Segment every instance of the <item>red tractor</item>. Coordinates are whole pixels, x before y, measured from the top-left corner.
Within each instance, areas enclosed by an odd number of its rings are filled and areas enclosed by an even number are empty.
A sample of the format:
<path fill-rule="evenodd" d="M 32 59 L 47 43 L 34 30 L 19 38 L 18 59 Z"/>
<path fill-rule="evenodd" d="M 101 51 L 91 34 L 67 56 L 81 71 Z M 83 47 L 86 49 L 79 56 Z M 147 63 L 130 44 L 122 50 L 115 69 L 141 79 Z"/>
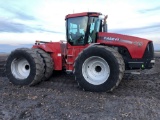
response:
<path fill-rule="evenodd" d="M 84 13 L 69 14 L 65 17 L 66 23 L 66 36 L 67 42 L 62 41 L 58 42 L 50 42 L 36 41 L 35 45 L 33 45 L 32 49 L 24 48 L 20 48 L 12 51 L 7 60 L 6 65 L 6 74 L 8 78 L 13 84 L 18 85 L 27 85 L 31 86 L 36 84 L 44 80 L 46 80 L 52 75 L 53 71 L 67 70 L 65 71 L 73 73 L 78 84 L 83 90 L 95 92 L 111 91 L 118 86 L 123 77 L 125 70 L 145 69 L 149 69 L 153 67 L 155 61 L 154 58 L 154 50 L 152 41 L 146 39 L 125 35 L 107 32 L 107 26 L 106 21 L 107 17 L 97 12 L 82 12 Z"/>

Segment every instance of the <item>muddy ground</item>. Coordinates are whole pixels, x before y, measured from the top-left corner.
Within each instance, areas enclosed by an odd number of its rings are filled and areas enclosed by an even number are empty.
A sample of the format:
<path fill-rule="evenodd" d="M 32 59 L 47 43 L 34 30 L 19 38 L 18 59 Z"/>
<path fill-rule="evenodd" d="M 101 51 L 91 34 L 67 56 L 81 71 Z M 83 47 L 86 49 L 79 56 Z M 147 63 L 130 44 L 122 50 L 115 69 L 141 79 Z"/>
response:
<path fill-rule="evenodd" d="M 12 85 L 5 76 L 3 72 L 3 67 L 6 56 L 4 55 L 0 55 L 0 103 L 0 120 L 20 120 L 18 119 L 31 120 L 35 119 L 42 120 L 48 120 L 52 119 L 57 120 L 63 119 L 82 120 L 140 120 L 160 120 L 160 58 L 160 54 L 156 54 L 156 64 L 153 69 L 149 70 L 142 71 L 140 75 L 135 75 L 125 74 L 123 79 L 118 88 L 116 88 L 113 92 L 107 93 L 95 93 L 82 91 L 77 85 L 75 81 L 73 75 L 68 75 L 63 72 L 57 73 L 48 81 L 43 82 L 40 84 L 32 87 L 24 86 L 26 87 Z"/>

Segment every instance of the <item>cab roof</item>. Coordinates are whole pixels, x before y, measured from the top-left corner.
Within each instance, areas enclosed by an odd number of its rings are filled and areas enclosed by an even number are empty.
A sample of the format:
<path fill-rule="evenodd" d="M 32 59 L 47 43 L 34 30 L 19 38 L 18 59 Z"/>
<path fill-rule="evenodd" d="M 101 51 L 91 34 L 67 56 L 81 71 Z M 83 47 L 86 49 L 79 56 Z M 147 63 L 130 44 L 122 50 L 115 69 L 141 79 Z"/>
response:
<path fill-rule="evenodd" d="M 97 12 L 84 12 L 80 13 L 75 13 L 66 15 L 65 19 L 76 17 L 85 16 L 93 16 L 98 17 L 99 15 L 103 15 L 101 13 Z"/>

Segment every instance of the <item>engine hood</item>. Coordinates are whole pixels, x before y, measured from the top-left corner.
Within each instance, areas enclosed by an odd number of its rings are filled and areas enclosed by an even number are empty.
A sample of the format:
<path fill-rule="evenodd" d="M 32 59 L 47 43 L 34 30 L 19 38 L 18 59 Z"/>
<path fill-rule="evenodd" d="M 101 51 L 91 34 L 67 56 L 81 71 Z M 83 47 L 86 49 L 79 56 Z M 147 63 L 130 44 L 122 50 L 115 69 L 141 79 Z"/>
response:
<path fill-rule="evenodd" d="M 127 48 L 130 53 L 132 58 L 141 58 L 143 55 L 148 43 L 153 41 L 142 38 L 126 35 L 125 35 L 114 33 L 99 32 L 98 34 L 98 38 L 97 42 L 101 44 L 105 44 L 113 46 L 122 46 Z"/>

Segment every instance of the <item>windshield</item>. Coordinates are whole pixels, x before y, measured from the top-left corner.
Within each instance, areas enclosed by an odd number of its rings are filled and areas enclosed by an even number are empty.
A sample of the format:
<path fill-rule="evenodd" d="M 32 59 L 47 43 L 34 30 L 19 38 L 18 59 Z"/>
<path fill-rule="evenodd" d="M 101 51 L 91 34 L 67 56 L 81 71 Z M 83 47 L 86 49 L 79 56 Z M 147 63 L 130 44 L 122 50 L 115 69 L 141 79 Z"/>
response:
<path fill-rule="evenodd" d="M 87 29 L 88 17 L 86 16 L 82 16 L 84 17 L 69 18 L 67 24 L 67 28 L 68 28 L 67 32 L 67 36 L 68 42 L 72 45 L 83 45 L 85 42 L 85 34 Z"/>

